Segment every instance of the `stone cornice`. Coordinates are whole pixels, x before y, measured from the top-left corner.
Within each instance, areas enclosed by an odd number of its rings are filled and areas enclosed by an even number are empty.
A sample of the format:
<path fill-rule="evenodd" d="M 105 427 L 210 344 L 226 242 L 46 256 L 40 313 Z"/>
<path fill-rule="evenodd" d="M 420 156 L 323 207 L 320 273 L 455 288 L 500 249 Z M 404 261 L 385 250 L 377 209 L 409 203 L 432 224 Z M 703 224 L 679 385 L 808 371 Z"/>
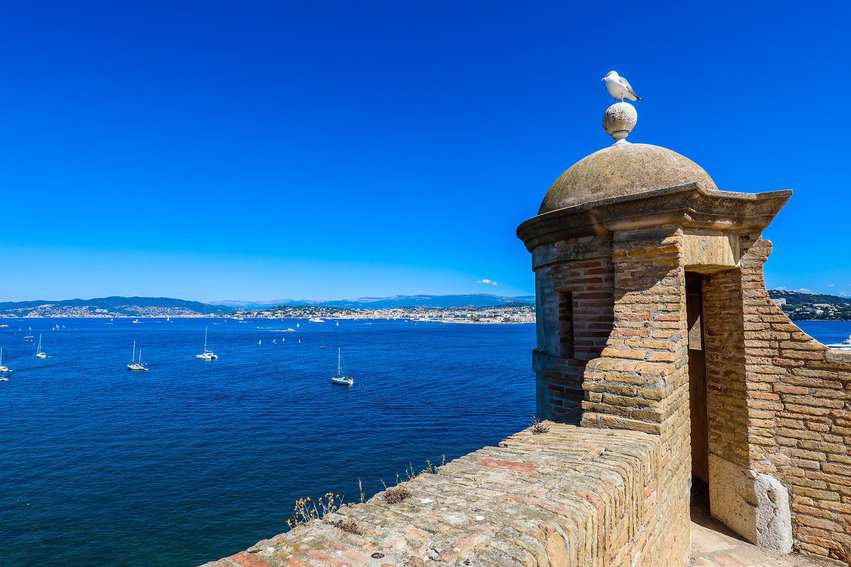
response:
<path fill-rule="evenodd" d="M 663 225 L 679 225 L 684 227 L 726 231 L 762 231 L 790 198 L 792 191 L 788 189 L 754 194 L 726 191 L 706 190 L 693 183 L 635 195 L 612 198 L 560 209 L 539 215 L 524 222 L 517 228 L 517 234 L 530 251 L 543 244 L 588 235 L 607 236 L 609 232 Z"/>

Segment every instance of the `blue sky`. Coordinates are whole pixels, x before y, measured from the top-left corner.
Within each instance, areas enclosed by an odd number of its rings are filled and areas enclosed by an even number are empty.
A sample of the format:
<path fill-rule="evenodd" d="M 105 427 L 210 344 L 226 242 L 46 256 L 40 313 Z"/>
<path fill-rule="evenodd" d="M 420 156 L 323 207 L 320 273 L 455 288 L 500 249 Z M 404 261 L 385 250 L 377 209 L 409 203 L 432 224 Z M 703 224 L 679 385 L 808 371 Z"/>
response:
<path fill-rule="evenodd" d="M 630 139 L 670 147 L 701 163 L 724 190 L 758 191 L 792 187 L 796 193 L 765 235 L 776 243 L 766 271 L 770 286 L 851 294 L 851 254 L 847 245 L 851 164 L 846 105 L 851 88 L 851 8 L 844 2 L 687 3 L 451 2 L 5 2 L 0 9 L 0 298 L 7 300 L 131 294 L 216 299 L 326 298 L 403 293 L 530 293 L 534 286 L 528 254 L 513 233 L 518 223 L 533 215 L 551 182 L 575 160 L 609 143 L 599 124 L 609 100 L 599 79 L 611 68 L 628 77 L 642 96 L 639 124 Z"/>

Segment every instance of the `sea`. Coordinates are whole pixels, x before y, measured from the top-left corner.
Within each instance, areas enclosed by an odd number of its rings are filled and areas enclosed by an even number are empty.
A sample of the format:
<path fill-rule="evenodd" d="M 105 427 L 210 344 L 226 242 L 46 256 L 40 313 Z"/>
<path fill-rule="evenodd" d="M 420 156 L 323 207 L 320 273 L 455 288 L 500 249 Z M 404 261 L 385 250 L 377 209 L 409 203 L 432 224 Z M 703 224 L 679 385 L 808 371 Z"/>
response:
<path fill-rule="evenodd" d="M 126 319 L 0 319 L 3 362 L 15 372 L 0 386 L 0 565 L 53 565 L 190 566 L 229 555 L 284 530 L 295 499 L 334 491 L 348 502 L 360 501 L 359 480 L 366 498 L 414 470 L 449 460 L 501 439 L 529 424 L 535 408 L 531 354 L 535 341 L 535 325 L 475 325 L 373 320 L 312 323 L 306 320 L 140 319 L 137 325 Z M 851 321 L 799 321 L 803 329 L 826 344 L 840 342 L 851 335 Z M 135 374 L 126 370 L 134 340 L 149 371 Z M 355 377 L 353 387 L 333 385 L 339 347 L 345 373 Z M 218 360 L 206 363 L 194 357 L 203 348 L 205 328 Z M 39 361 L 34 355 L 39 334 L 48 358 Z"/>

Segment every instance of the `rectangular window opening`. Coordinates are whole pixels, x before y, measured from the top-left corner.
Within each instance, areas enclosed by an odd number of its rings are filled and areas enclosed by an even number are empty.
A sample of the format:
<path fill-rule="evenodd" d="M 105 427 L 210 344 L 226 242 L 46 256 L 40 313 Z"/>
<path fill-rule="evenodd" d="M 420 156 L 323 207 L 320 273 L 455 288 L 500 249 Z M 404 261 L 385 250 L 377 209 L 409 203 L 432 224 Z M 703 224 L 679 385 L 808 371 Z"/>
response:
<path fill-rule="evenodd" d="M 559 298 L 560 343 L 561 357 L 566 358 L 575 358 L 574 316 L 573 296 L 571 291 L 559 291 Z"/>

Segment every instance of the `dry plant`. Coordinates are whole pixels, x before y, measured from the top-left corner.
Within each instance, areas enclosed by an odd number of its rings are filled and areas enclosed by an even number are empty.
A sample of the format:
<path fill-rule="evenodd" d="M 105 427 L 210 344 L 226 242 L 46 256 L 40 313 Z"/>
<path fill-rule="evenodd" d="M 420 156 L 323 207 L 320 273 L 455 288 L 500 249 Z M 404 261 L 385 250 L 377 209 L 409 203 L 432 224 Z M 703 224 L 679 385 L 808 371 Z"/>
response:
<path fill-rule="evenodd" d="M 320 519 L 325 516 L 338 510 L 343 502 L 343 496 L 329 492 L 315 501 L 310 497 L 296 499 L 293 511 L 286 524 L 292 529 L 299 526 L 304 525 L 313 520 Z"/>
<path fill-rule="evenodd" d="M 531 428 L 533 434 L 543 434 L 549 432 L 551 426 L 546 422 L 541 420 L 537 417 L 533 417 L 531 420 Z"/>
<path fill-rule="evenodd" d="M 347 517 L 344 519 L 339 519 L 331 521 L 330 524 L 345 532 L 350 533 L 356 535 L 363 535 L 363 532 L 352 518 Z"/>
<path fill-rule="evenodd" d="M 411 492 L 404 486 L 399 485 L 385 491 L 384 496 L 385 501 L 389 504 L 394 504 L 399 503 L 403 501 L 411 496 Z"/>

